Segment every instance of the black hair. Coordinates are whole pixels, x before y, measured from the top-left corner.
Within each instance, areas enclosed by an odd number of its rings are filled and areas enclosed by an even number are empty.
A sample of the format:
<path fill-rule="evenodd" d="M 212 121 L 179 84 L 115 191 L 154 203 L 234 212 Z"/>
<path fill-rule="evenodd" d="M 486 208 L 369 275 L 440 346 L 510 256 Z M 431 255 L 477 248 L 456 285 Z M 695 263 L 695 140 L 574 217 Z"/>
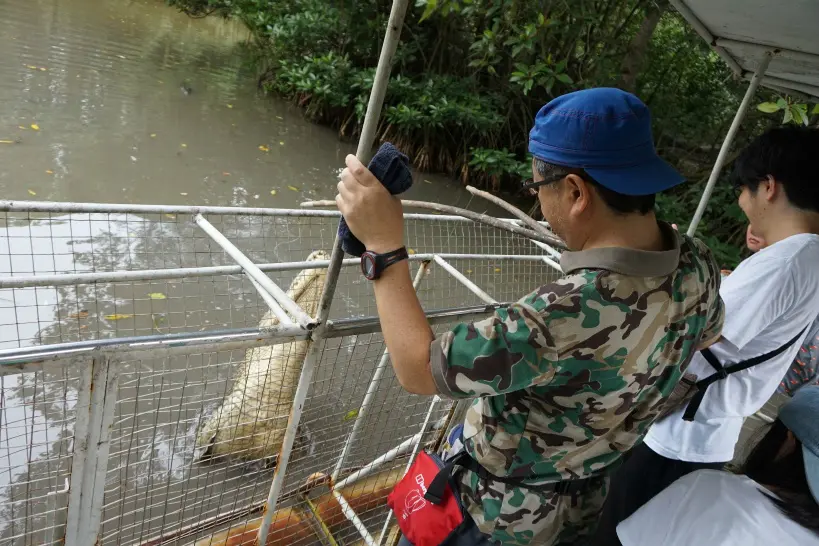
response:
<path fill-rule="evenodd" d="M 757 191 L 760 183 L 771 177 L 778 183 L 782 183 L 787 200 L 797 208 L 819 213 L 819 181 L 816 174 L 816 155 L 819 151 L 819 129 L 790 125 L 770 129 L 752 141 L 750 145 L 741 152 L 734 163 L 731 178 L 732 183 L 736 188 L 747 187 L 753 194 Z"/>
<path fill-rule="evenodd" d="M 742 473 L 759 484 L 771 488 L 772 492 L 766 495 L 785 516 L 819 536 L 819 505 L 810 492 L 805 471 L 802 444 L 795 438 L 796 448 L 793 452 L 776 459 L 788 438 L 788 429 L 778 418 L 766 434 L 753 449 L 741 469 Z"/>
<path fill-rule="evenodd" d="M 576 174 L 593 186 L 595 190 L 605 204 L 614 212 L 623 215 L 637 213 L 643 215 L 653 211 L 655 206 L 655 194 L 635 196 L 622 194 L 605 187 L 595 180 L 584 170 L 580 168 L 571 168 L 548 163 L 536 157 L 534 161 L 537 172 L 546 179 L 553 179 L 561 174 L 567 175 Z"/>

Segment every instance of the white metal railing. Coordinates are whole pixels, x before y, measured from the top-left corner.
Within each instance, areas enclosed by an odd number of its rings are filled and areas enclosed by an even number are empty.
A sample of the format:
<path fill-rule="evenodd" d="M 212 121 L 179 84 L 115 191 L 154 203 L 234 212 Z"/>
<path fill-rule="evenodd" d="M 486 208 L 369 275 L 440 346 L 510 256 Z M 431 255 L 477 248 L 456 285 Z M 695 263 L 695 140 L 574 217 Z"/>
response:
<path fill-rule="evenodd" d="M 159 248 L 166 240 L 154 238 L 149 225 L 162 224 L 169 238 L 186 240 L 182 247 L 204 245 L 197 255 L 224 262 L 217 265 L 77 272 L 78 245 L 73 243 L 73 261 L 65 267 L 49 266 L 45 275 L 35 267 L 0 274 L 0 297 L 16 302 L 31 291 L 66 289 L 59 295 L 77 307 L 86 306 L 85 318 L 66 319 L 60 298 L 55 304 L 58 322 L 90 320 L 107 312 L 105 298 L 90 302 L 74 295 L 93 288 L 94 293 L 112 293 L 121 287 L 164 290 L 153 303 L 172 300 L 188 314 L 190 299 L 173 295 L 174 282 L 185 288 L 207 286 L 217 278 L 249 285 L 262 305 L 244 308 L 231 301 L 228 312 L 235 319 L 269 309 L 282 319 L 275 327 L 195 328 L 193 322 L 178 331 L 120 334 L 119 317 L 109 314 L 108 331 L 98 330 L 91 339 L 83 338 L 83 330 L 59 331 L 59 342 L 34 344 L 20 333 L 16 347 L 0 349 L 0 378 L 49 377 L 76 367 L 74 417 L 65 424 L 68 435 L 73 437 L 69 468 L 59 471 L 60 482 L 48 492 L 53 514 L 64 513 L 63 522 L 54 516 L 49 537 L 72 544 L 111 543 L 157 545 L 264 513 L 257 532 L 279 533 L 279 507 L 294 502 L 294 481 L 310 470 L 329 469 L 332 496 L 354 531 L 369 544 L 384 544 L 390 522 L 382 511 L 362 507 L 342 492 L 384 468 L 406 467 L 405 457 L 413 457 L 450 405 L 415 396 L 405 412 L 409 420 L 394 427 L 382 418 L 396 395 L 411 399 L 396 385 L 382 341 L 373 337 L 381 328 L 372 313 L 329 320 L 332 300 L 369 299 L 356 291 L 358 275 L 353 270 L 342 286 L 329 280 L 316 317 L 306 316 L 268 274 L 280 276 L 307 268 L 327 269 L 358 266 L 358 260 L 258 262 L 245 248 L 264 246 L 263 256 L 275 252 L 287 235 L 278 233 L 278 223 L 260 227 L 243 221 L 247 210 L 218 208 L 221 229 L 198 211 L 190 224 L 179 218 L 167 223 L 161 208 L 148 208 L 158 219 L 131 218 L 140 205 L 53 204 L 3 203 L 7 225 L 47 225 L 48 240 L 30 227 L 19 237 L 7 228 L 9 264 L 27 261 L 42 246 L 56 252 L 66 225 L 69 232 L 85 224 L 91 263 L 104 263 L 111 247 L 128 249 L 120 262 L 136 264 L 142 239 Z M 427 313 L 432 326 L 484 316 L 515 295 L 533 272 L 542 279 L 558 277 L 557 251 L 546 245 L 457 217 L 407 214 L 413 263 L 418 265 L 414 282 L 420 296 L 433 302 Z M 191 373 L 211 374 L 212 365 L 191 363 L 287 343 L 312 339 L 300 376 L 272 482 L 264 469 L 233 476 L 241 467 L 229 462 L 204 471 L 173 445 L 186 442 L 183 429 L 196 429 L 208 405 L 224 397 L 230 378 L 192 379 Z M 297 252 L 326 245 L 327 227 L 334 228 L 338 213 L 254 209 L 248 218 L 309 222 L 296 239 L 302 243 Z M 344 396 L 352 388 L 358 401 L 349 412 L 349 402 L 339 406 L 354 416 L 342 427 L 319 428 L 313 415 L 324 397 Z M 379 346 L 373 368 L 349 366 L 345 370 L 355 383 L 310 395 L 338 363 Z M 297 454 L 302 424 L 328 438 L 315 464 Z M 221 479 L 236 489 L 227 506 L 205 506 Z M 12 537 L 39 543 L 39 530 L 14 515 Z M 0 319 L 12 312 L 21 333 L 25 306 L 0 307 Z M 506 275 L 519 281 L 495 283 L 495 297 L 477 283 Z M 143 300 L 131 298 L 130 321 L 147 320 L 154 313 L 134 311 Z M 2 409 L 2 424 L 14 428 L 12 403 Z M 122 224 L 128 226 L 117 245 L 103 245 Z M 15 507 L 35 502 L 35 494 L 14 496 Z M 9 473 L 38 464 L 34 455 L 22 465 L 6 465 Z M 193 418 L 167 405 L 198 406 Z M 47 332 L 52 317 L 38 315 L 38 330 Z M 435 308 L 436 302 L 461 301 L 461 306 Z M 339 343 L 352 345 L 352 352 L 342 358 Z M 175 472 L 187 475 L 180 486 L 169 476 Z M 192 297 L 200 307 L 208 305 L 198 290 Z M 168 483 L 138 485 L 155 480 L 159 471 Z M 209 380 L 219 384 L 217 392 L 207 395 Z M 184 501 L 192 515 L 171 505 Z M 349 463 L 369 460 L 362 468 L 349 468 Z M 125 513 L 134 509 L 144 514 L 140 520 Z M 169 456 L 154 453 L 171 445 Z M 217 369 L 230 370 L 236 366 L 228 362 Z M 375 511 L 385 518 L 374 525 Z M 171 250 L 159 262 L 172 261 Z M 111 311 L 124 311 L 115 300 Z M 463 252 L 440 252 L 449 246 Z M 202 229 L 206 237 L 197 236 L 195 227 Z M 164 430 L 170 441 L 158 438 Z M 170 412 L 170 419 L 156 415 Z"/>

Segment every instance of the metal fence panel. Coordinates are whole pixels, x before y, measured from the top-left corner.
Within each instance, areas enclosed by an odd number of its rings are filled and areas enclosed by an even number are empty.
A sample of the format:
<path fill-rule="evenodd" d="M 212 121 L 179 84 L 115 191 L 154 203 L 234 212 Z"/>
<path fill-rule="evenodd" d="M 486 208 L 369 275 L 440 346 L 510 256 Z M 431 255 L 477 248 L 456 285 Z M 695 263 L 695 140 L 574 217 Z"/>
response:
<path fill-rule="evenodd" d="M 13 363 L 33 359 L 24 352 L 34 346 L 62 348 L 66 343 L 138 337 L 108 353 L 114 370 L 107 381 L 112 397 L 80 390 L 82 374 L 90 374 L 91 365 L 56 355 L 42 371 L 24 372 L 7 367 L 1 375 L 3 396 L 0 483 L 7 499 L 0 515 L 0 545 L 59 543 L 67 529 L 76 529 L 81 542 L 93 539 L 81 526 L 100 510 L 100 544 L 125 545 L 189 544 L 199 538 L 230 531 L 252 543 L 269 493 L 283 430 L 287 424 L 308 340 L 278 339 L 252 348 L 231 350 L 225 338 L 217 336 L 206 350 L 178 343 L 173 352 L 160 354 L 139 348 L 138 338 L 172 340 L 178 333 L 255 332 L 268 308 L 254 285 L 226 253 L 194 223 L 192 214 L 98 210 L 94 212 L 30 212 L 15 210 L 0 213 L 0 356 Z M 274 544 L 313 544 L 328 530 L 339 545 L 359 543 L 362 532 L 378 540 L 387 514 L 383 498 L 417 445 L 432 440 L 452 404 L 408 394 L 399 386 L 384 354 L 385 346 L 376 323 L 342 336 L 334 329 L 319 343 L 315 371 L 310 383 L 270 537 Z M 502 230 L 459 219 L 408 218 L 405 226 L 413 273 L 435 254 L 498 302 L 512 301 L 560 275 L 543 261 L 544 249 Z M 206 214 L 207 220 L 284 289 L 305 265 L 283 263 L 304 261 L 313 250 L 331 250 L 338 217 L 318 214 L 293 215 Z M 482 299 L 437 262 L 418 277 L 418 294 L 427 311 L 486 305 Z M 335 321 L 376 316 L 372 288 L 353 263 L 342 269 L 330 316 Z M 106 458 L 73 437 L 79 424 L 84 436 L 110 450 Z M 202 439 L 216 418 L 220 424 L 212 443 Z M 334 498 L 326 483 L 334 473 L 341 484 Z M 76 445 L 83 447 L 76 460 L 83 476 L 71 476 Z M 103 402 L 111 406 L 110 415 L 92 406 Z M 364 477 L 344 487 L 348 480 L 363 473 Z M 380 381 L 371 381 L 381 363 Z M 78 510 L 88 519 L 71 519 Z M 316 486 L 303 496 L 305 483 Z M 359 407 L 370 392 L 364 413 Z M 452 323 L 435 326 L 441 332 Z M 373 460 L 385 463 L 370 469 Z"/>

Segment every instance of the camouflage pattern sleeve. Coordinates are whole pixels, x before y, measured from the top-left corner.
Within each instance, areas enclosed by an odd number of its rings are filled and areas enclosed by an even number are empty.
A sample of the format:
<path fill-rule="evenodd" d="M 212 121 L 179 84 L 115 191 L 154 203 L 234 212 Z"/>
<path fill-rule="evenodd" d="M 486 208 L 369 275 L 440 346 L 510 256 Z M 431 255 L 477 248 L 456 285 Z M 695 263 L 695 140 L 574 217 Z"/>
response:
<path fill-rule="evenodd" d="M 721 297 L 717 297 L 712 307 L 711 307 L 705 329 L 701 337 L 701 342 L 705 343 L 713 341 L 718 338 L 722 331 L 725 317 L 725 310 L 724 303 Z"/>
<path fill-rule="evenodd" d="M 454 398 L 469 398 L 497 395 L 520 390 L 550 381 L 554 375 L 553 362 L 557 359 L 554 339 L 549 333 L 544 317 L 544 309 L 539 309 L 543 300 L 532 295 L 506 308 L 499 309 L 489 318 L 478 322 L 461 324 L 432 342 L 430 361 L 433 378 L 441 395 Z"/>
<path fill-rule="evenodd" d="M 709 306 L 709 311 L 705 328 L 700 339 L 700 343 L 706 343 L 714 341 L 720 336 L 723 328 L 725 316 L 725 308 L 724 303 L 719 293 L 722 277 L 722 272 L 711 250 L 703 242 L 698 239 L 690 239 L 692 243 L 697 249 L 702 258 L 702 263 L 706 265 L 701 270 L 701 275 L 706 275 L 707 280 L 707 289 L 704 293 L 703 297 L 708 297 L 713 298 Z"/>

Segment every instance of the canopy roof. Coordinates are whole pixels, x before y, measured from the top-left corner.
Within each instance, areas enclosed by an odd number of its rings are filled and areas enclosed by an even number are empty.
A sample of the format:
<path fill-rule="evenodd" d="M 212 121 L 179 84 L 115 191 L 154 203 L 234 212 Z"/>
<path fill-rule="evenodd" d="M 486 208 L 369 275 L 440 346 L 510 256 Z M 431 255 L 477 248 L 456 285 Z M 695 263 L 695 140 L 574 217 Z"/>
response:
<path fill-rule="evenodd" d="M 774 54 L 761 85 L 788 93 L 801 94 L 819 98 L 819 0 L 789 0 L 785 2 L 770 0 L 670 0 L 676 9 L 728 64 L 736 73 L 747 79 L 751 78 L 756 70 L 763 55 L 771 50 Z"/>

